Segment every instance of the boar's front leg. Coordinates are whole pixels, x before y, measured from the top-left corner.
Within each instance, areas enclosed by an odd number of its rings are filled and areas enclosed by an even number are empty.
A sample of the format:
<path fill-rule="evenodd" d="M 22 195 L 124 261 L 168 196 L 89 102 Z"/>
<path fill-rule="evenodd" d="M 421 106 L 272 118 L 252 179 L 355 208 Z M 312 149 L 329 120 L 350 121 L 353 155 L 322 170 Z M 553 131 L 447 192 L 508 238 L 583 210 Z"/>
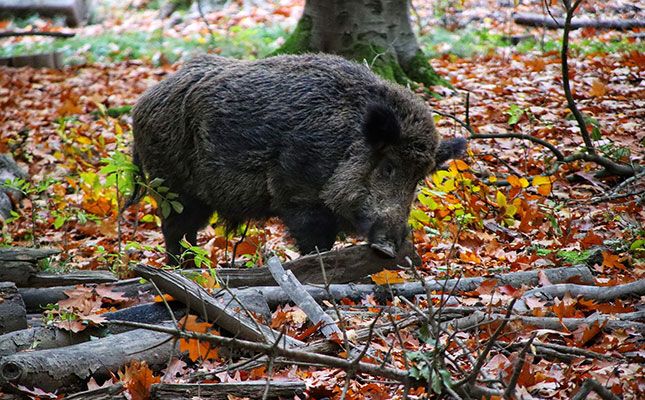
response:
<path fill-rule="evenodd" d="M 331 250 L 338 234 L 338 223 L 336 218 L 330 210 L 324 207 L 306 208 L 298 207 L 298 208 L 286 210 L 280 214 L 281 218 L 287 227 L 291 236 L 295 239 L 296 243 L 301 255 L 305 255 L 314 252 L 316 248 L 320 251 Z"/>
<path fill-rule="evenodd" d="M 182 213 L 176 213 L 173 209 L 166 218 L 162 218 L 162 230 L 165 241 L 168 265 L 178 265 L 183 251 L 180 243 L 184 236 L 191 245 L 196 245 L 196 238 L 198 230 L 206 226 L 214 211 L 211 207 L 199 201 L 192 199 L 183 198 L 178 199 L 183 206 Z"/>

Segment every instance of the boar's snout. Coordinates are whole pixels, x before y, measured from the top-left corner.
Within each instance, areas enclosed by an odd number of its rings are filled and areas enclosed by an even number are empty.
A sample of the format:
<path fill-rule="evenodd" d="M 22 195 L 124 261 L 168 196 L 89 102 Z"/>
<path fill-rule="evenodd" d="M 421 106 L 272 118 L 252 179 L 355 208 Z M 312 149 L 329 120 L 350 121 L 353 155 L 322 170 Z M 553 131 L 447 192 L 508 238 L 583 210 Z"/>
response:
<path fill-rule="evenodd" d="M 380 255 L 386 258 L 395 258 L 402 244 L 408 235 L 410 230 L 409 226 L 405 223 L 398 224 L 394 226 L 389 226 L 383 222 L 377 221 L 372 227 L 368 236 L 368 240 L 371 248 L 375 250 Z"/>

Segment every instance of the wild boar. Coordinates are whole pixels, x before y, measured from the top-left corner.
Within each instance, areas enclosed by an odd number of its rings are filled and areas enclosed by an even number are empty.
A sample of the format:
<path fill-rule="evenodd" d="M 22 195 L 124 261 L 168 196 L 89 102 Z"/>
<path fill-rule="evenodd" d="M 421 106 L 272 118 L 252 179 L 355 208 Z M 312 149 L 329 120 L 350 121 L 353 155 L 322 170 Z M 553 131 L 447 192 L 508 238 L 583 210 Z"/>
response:
<path fill-rule="evenodd" d="M 407 222 L 417 183 L 445 161 L 460 154 L 466 145 L 463 139 L 440 140 L 430 111 L 424 102 L 408 89 L 382 79 L 364 66 L 333 55 L 310 54 L 278 56 L 260 60 L 242 61 L 208 55 L 194 58 L 180 70 L 146 91 L 133 108 L 134 162 L 151 178 L 161 178 L 183 205 L 183 211 L 161 219 L 169 261 L 181 253 L 180 240 L 184 237 L 194 245 L 197 231 L 205 226 L 214 212 L 231 228 L 249 220 L 264 220 L 275 215 L 283 221 L 302 254 L 331 248 L 340 231 L 365 237 L 375 250 L 388 257 L 394 257 L 409 230 Z"/>

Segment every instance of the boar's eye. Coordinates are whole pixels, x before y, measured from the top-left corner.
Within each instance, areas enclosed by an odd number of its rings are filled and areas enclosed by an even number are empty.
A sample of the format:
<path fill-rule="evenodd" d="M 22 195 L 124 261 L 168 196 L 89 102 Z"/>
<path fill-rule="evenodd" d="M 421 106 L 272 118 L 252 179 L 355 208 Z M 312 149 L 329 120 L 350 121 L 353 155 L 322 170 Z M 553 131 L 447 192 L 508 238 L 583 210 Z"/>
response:
<path fill-rule="evenodd" d="M 396 171 L 396 169 L 394 165 L 391 161 L 387 160 L 385 160 L 382 164 L 381 162 L 380 170 L 380 174 L 382 178 L 387 180 L 391 180 L 395 177 Z"/>

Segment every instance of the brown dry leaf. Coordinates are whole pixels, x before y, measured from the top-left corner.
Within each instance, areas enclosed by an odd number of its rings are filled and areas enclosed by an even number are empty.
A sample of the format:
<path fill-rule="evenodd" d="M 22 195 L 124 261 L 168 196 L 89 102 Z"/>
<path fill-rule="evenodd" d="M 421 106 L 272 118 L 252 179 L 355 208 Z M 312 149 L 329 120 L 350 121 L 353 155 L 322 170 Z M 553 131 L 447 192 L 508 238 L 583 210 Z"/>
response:
<path fill-rule="evenodd" d="M 394 284 L 401 283 L 405 282 L 405 279 L 401 278 L 396 271 L 384 270 L 383 271 L 371 275 L 371 278 L 374 283 L 379 285 Z"/>
<path fill-rule="evenodd" d="M 601 82 L 602 81 L 595 79 L 592 84 L 592 87 L 589 93 L 592 97 L 600 97 L 604 96 L 607 92 L 607 86 Z"/>
<path fill-rule="evenodd" d="M 133 400 L 149 400 L 150 396 L 149 389 L 151 385 L 160 382 L 162 378 L 153 376 L 152 370 L 147 366 L 146 362 L 133 359 L 130 364 L 125 366 L 125 372 L 118 371 L 119 380 L 123 383 L 125 389 L 127 389 Z"/>

